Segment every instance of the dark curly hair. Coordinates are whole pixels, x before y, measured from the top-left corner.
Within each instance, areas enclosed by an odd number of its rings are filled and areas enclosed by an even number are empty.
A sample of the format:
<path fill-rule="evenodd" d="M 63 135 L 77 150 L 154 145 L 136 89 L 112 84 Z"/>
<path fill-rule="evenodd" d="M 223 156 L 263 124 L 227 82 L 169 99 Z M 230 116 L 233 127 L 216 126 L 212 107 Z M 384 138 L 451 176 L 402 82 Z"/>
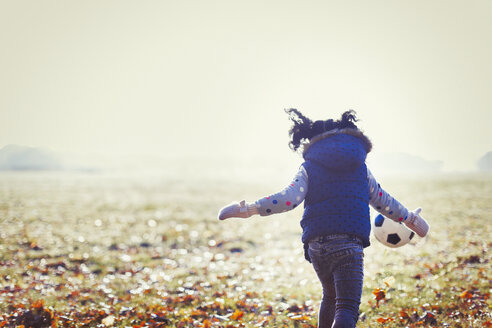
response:
<path fill-rule="evenodd" d="M 315 136 L 329 130 L 347 128 L 358 129 L 354 122 L 358 121 L 356 117 L 356 112 L 352 110 L 344 112 L 339 120 L 335 120 L 329 119 L 324 121 L 318 120 L 314 122 L 305 116 L 298 110 L 294 108 L 286 109 L 285 110 L 293 124 L 289 131 L 290 140 L 289 147 L 296 152 L 303 142 L 308 141 Z"/>

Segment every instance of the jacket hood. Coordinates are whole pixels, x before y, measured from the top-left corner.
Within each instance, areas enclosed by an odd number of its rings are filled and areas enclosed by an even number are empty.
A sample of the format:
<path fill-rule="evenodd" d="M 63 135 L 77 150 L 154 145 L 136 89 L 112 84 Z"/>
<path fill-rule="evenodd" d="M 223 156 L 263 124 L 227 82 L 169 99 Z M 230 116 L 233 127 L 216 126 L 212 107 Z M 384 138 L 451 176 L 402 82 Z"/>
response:
<path fill-rule="evenodd" d="M 345 129 L 336 129 L 327 131 L 312 138 L 309 143 L 303 145 L 303 156 L 305 160 L 312 160 L 325 167 L 330 169 L 345 170 L 352 170 L 364 164 L 367 154 L 372 150 L 372 143 L 360 130 L 347 128 Z"/>

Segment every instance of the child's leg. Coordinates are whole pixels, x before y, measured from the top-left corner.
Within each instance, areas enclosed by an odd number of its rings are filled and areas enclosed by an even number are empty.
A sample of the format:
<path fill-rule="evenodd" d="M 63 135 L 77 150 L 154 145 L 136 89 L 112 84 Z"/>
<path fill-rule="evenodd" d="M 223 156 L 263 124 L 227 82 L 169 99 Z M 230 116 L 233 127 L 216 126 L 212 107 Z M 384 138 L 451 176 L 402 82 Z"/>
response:
<path fill-rule="evenodd" d="M 332 261 L 326 258 L 326 252 L 323 248 L 324 245 L 320 243 L 310 243 L 308 251 L 315 271 L 322 285 L 323 295 L 319 311 L 318 326 L 320 328 L 331 328 L 335 316 L 336 294 L 335 286 L 332 271 Z"/>
<path fill-rule="evenodd" d="M 336 240 L 329 240 L 325 242 L 310 242 L 308 251 L 314 268 L 323 287 L 323 297 L 320 308 L 318 328 L 326 328 L 355 327 L 358 317 L 358 312 L 362 290 L 363 270 L 363 255 L 362 246 L 352 240 L 347 240 L 340 239 Z"/>
<path fill-rule="evenodd" d="M 351 328 L 355 327 L 357 322 L 363 282 L 363 254 L 355 254 L 350 257 L 347 263 L 342 264 L 335 269 L 333 273 L 336 292 L 335 318 L 334 319 L 333 328 Z"/>
<path fill-rule="evenodd" d="M 328 270 L 322 268 L 318 268 L 317 269 L 315 265 L 315 270 L 322 285 L 323 293 L 322 299 L 319 311 L 318 327 L 323 328 L 328 328 L 332 327 L 335 315 L 336 303 L 336 293 L 335 286 L 332 273 Z"/>

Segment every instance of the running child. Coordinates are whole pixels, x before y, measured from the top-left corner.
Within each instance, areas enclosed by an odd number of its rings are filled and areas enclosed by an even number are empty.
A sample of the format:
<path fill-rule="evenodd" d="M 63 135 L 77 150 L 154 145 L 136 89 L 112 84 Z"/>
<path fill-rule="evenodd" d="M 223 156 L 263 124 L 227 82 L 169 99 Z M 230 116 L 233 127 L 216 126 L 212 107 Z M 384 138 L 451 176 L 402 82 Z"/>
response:
<path fill-rule="evenodd" d="M 319 313 L 318 327 L 323 328 L 356 327 L 362 291 L 363 275 L 363 249 L 369 246 L 369 238 L 371 226 L 368 204 L 385 216 L 395 221 L 403 223 L 421 237 L 425 237 L 429 230 L 429 225 L 420 215 L 420 209 L 410 211 L 381 188 L 365 164 L 367 154 L 371 151 L 372 143 L 356 125 L 357 120 L 355 111 L 345 111 L 339 120 L 322 120 L 312 121 L 295 108 L 286 110 L 293 124 L 289 132 L 290 138 L 290 148 L 294 151 L 301 151 L 304 161 L 291 183 L 280 192 L 249 203 L 243 201 L 229 205 L 221 209 L 218 216 L 219 221 L 234 217 L 247 218 L 253 215 L 266 216 L 291 210 L 304 202 L 304 212 L 300 223 L 302 228 L 302 241 L 304 245 L 306 259 L 311 262 L 323 288 L 323 295 Z"/>

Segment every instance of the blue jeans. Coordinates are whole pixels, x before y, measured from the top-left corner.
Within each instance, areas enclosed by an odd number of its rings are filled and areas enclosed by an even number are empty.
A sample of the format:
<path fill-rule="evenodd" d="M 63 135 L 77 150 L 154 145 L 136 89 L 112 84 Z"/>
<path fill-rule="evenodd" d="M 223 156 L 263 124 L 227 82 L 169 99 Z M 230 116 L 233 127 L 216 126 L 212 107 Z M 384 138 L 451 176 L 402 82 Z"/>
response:
<path fill-rule="evenodd" d="M 331 235 L 317 238 L 309 242 L 308 252 L 309 256 L 323 288 L 323 296 L 319 312 L 319 320 L 318 327 L 323 328 L 351 328 L 355 327 L 358 319 L 358 314 L 362 291 L 363 277 L 363 251 L 362 242 L 357 238 L 346 235 Z"/>

